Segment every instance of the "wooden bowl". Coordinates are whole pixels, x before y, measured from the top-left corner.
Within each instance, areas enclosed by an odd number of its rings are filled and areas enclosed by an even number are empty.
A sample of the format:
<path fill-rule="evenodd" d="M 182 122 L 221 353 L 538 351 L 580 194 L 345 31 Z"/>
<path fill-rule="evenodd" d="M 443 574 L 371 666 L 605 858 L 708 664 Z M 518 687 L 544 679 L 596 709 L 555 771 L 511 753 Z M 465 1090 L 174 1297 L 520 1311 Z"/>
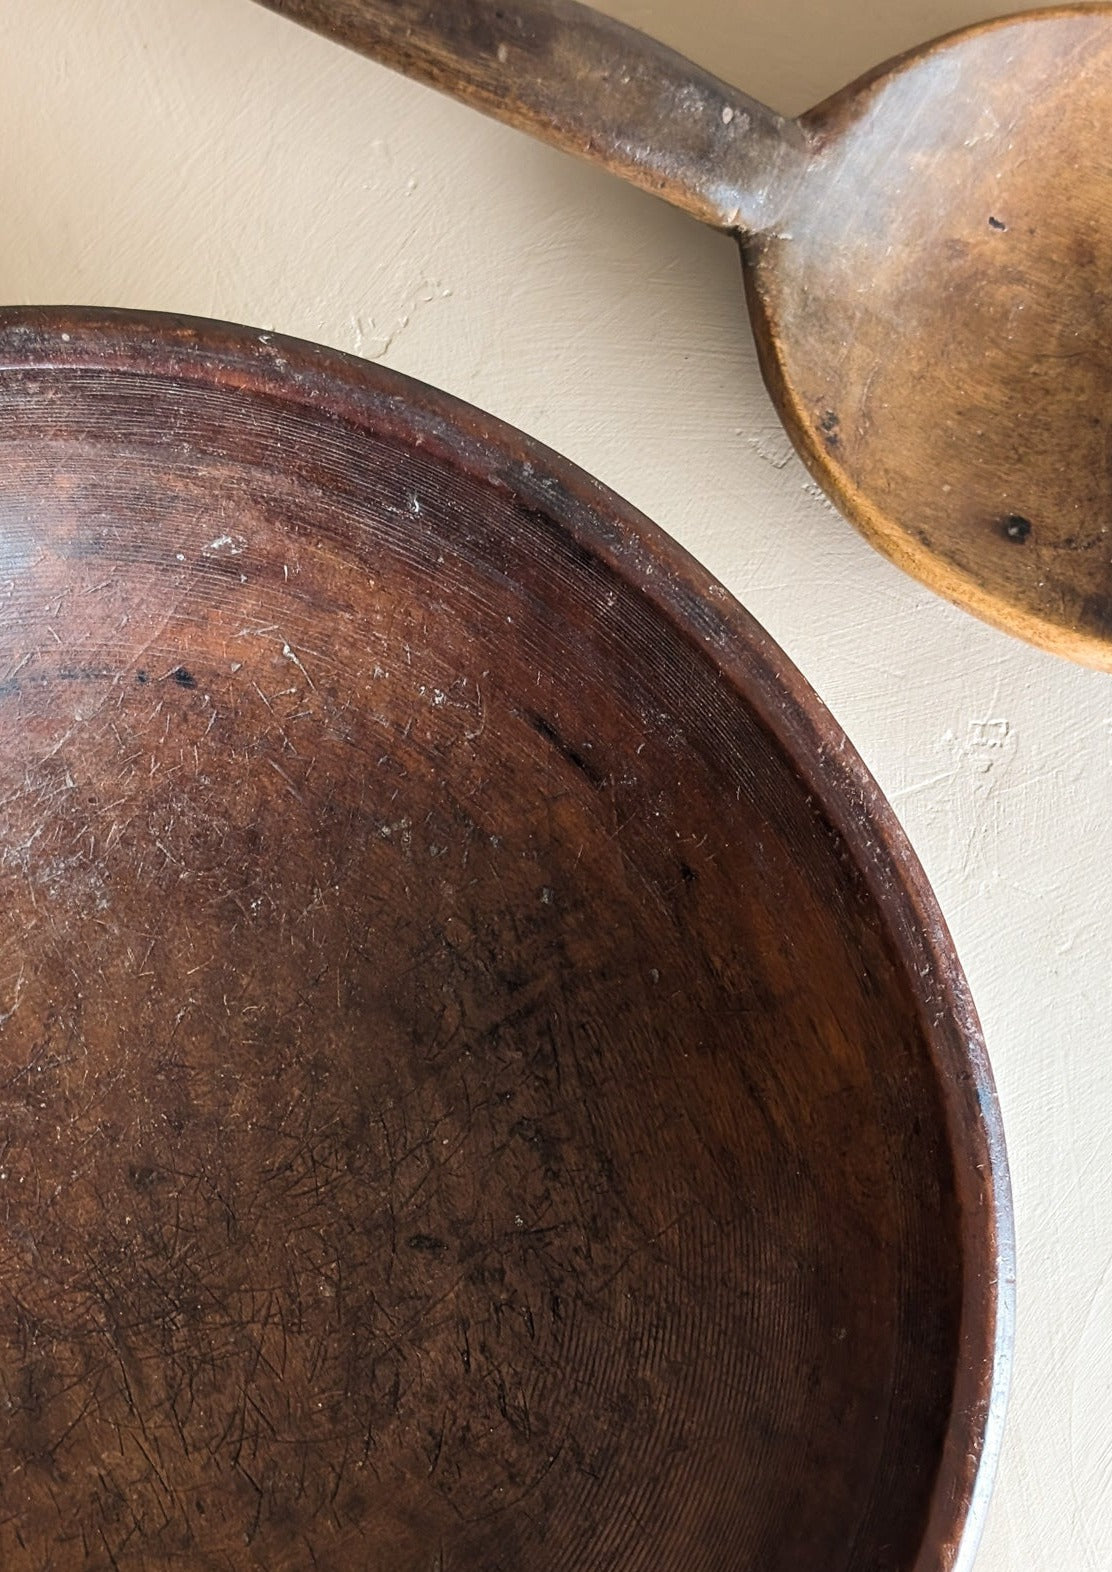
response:
<path fill-rule="evenodd" d="M 1000 1119 L 974 1013 L 938 910 L 888 806 L 821 703 L 753 620 L 670 540 L 567 463 L 490 419 L 385 370 L 274 336 L 196 322 L 108 313 L 0 313 L 0 1508 L 0 1564 L 7 1568 L 368 1569 L 385 1572 L 939 1572 L 971 1557 L 999 1435 L 1010 1326 L 1010 1220 Z"/>

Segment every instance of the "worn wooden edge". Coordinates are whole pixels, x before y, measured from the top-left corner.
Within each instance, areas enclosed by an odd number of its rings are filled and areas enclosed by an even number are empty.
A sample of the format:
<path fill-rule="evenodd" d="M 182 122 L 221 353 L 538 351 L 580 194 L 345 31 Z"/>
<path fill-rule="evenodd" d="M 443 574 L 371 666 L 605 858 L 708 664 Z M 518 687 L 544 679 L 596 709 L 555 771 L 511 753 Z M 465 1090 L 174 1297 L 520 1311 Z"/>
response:
<path fill-rule="evenodd" d="M 48 307 L 0 309 L 0 376 L 9 371 L 73 369 L 188 380 L 219 389 L 250 391 L 366 431 L 412 440 L 416 416 L 422 450 L 540 510 L 569 537 L 632 585 L 746 702 L 806 782 L 816 804 L 843 842 L 879 911 L 918 1008 L 946 1119 L 962 1223 L 963 1285 L 959 1361 L 951 1413 L 925 1537 L 911 1572 L 967 1572 L 980 1538 L 1002 1437 L 1014 1339 L 1014 1242 L 1012 1200 L 999 1104 L 976 1011 L 942 913 L 906 835 L 869 771 L 817 694 L 767 633 L 682 546 L 582 470 L 494 417 L 399 373 L 300 340 L 207 320 L 119 310 Z"/>
<path fill-rule="evenodd" d="M 798 455 L 823 492 L 874 548 L 912 577 L 948 601 L 1002 631 L 1032 645 L 1085 666 L 1112 672 L 1112 641 L 1018 605 L 1005 595 L 992 592 L 981 580 L 940 557 L 936 550 L 919 542 L 910 531 L 893 522 L 850 477 L 821 440 L 806 407 L 785 373 L 778 347 L 780 333 L 755 283 L 755 252 L 744 236 L 740 240 L 749 311 L 763 379 L 780 419 Z"/>
<path fill-rule="evenodd" d="M 1010 27 L 1044 21 L 1112 12 L 1112 0 L 1075 0 L 1071 3 L 1038 7 L 1031 10 L 1011 12 L 950 30 L 900 52 L 875 66 L 796 118 L 813 145 L 821 145 L 823 128 L 837 122 L 845 109 L 859 109 L 869 89 L 911 67 L 926 56 L 933 56 L 949 44 L 1004 30 Z"/>

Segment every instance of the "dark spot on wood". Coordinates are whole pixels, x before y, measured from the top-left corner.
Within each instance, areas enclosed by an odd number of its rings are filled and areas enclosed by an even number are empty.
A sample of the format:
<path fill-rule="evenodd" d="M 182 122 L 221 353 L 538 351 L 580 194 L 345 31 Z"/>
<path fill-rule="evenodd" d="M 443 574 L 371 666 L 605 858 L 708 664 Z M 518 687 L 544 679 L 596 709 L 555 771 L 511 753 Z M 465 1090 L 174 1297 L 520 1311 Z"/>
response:
<path fill-rule="evenodd" d="M 836 412 L 828 409 L 819 418 L 819 427 L 829 446 L 834 447 L 840 444 L 840 418 Z"/>
<path fill-rule="evenodd" d="M 1081 627 L 1089 629 L 1101 637 L 1107 638 L 1112 636 L 1112 594 L 1094 592 L 1084 597 L 1081 604 L 1079 620 Z"/>
<path fill-rule="evenodd" d="M 521 513 L 541 530 L 546 537 L 552 537 L 557 504 L 561 508 L 574 506 L 574 501 L 562 487 L 552 488 L 544 483 L 543 489 L 546 495 L 551 495 L 554 506 L 550 508 L 539 505 L 523 497 L 518 504 Z M 613 575 L 598 555 L 597 551 L 570 536 L 563 536 L 559 543 L 560 550 L 577 569 L 583 569 L 611 581 Z"/>
<path fill-rule="evenodd" d="M 149 681 L 149 674 L 144 668 L 136 672 L 136 680 L 139 685 L 146 685 Z"/>
<path fill-rule="evenodd" d="M 409 1237 L 407 1241 L 408 1247 L 413 1250 L 431 1253 L 440 1253 L 447 1249 L 446 1242 L 436 1236 L 419 1233 Z"/>
<path fill-rule="evenodd" d="M 129 1181 L 134 1188 L 141 1190 L 148 1190 L 157 1182 L 157 1170 L 151 1166 L 131 1164 L 128 1170 Z"/>
<path fill-rule="evenodd" d="M 994 230 L 1000 232 L 1005 232 L 1007 229 L 1007 224 L 994 216 L 990 215 L 988 221 L 989 226 Z"/>
<path fill-rule="evenodd" d="M 600 789 L 606 785 L 606 777 L 583 753 L 565 740 L 547 719 L 537 714 L 529 714 L 527 718 L 537 733 L 550 743 L 563 757 L 586 777 L 593 786 Z"/>
<path fill-rule="evenodd" d="M 693 885 L 697 880 L 698 876 L 693 868 L 685 862 L 681 862 L 681 873 L 684 883 L 689 886 Z"/>
<path fill-rule="evenodd" d="M 180 666 L 172 672 L 173 680 L 180 686 L 187 689 L 195 689 L 198 685 L 195 677 L 185 666 Z"/>
<path fill-rule="evenodd" d="M 1032 533 L 1032 522 L 1020 514 L 1009 514 L 1003 519 L 1001 529 L 1005 538 L 1013 543 L 1022 544 L 1026 542 Z"/>

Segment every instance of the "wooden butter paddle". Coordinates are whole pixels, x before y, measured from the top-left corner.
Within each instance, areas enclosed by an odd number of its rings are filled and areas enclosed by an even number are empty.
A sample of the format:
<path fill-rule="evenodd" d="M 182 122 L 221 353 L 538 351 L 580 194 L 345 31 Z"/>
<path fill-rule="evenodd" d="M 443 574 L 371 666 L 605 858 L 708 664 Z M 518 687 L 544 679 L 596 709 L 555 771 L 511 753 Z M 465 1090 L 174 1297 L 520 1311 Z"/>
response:
<path fill-rule="evenodd" d="M 275 10 L 569 151 L 597 162 L 740 240 L 746 286 L 764 376 L 790 436 L 818 482 L 876 547 L 935 590 L 1009 632 L 1088 664 L 1112 668 L 1112 5 L 1069 6 L 966 28 L 883 66 L 795 121 L 783 118 L 634 30 L 570 0 L 259 0 Z"/>

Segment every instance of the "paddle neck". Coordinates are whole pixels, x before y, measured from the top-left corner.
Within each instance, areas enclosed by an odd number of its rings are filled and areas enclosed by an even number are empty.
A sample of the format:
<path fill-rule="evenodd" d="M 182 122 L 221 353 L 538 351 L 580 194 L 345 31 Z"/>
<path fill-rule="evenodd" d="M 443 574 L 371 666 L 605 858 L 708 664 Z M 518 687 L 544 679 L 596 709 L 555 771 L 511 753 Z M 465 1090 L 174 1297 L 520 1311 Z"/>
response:
<path fill-rule="evenodd" d="M 595 162 L 718 229 L 754 234 L 768 225 L 780 190 L 803 148 L 799 128 L 638 31 L 571 0 L 258 0 L 272 10 L 556 146 Z"/>

